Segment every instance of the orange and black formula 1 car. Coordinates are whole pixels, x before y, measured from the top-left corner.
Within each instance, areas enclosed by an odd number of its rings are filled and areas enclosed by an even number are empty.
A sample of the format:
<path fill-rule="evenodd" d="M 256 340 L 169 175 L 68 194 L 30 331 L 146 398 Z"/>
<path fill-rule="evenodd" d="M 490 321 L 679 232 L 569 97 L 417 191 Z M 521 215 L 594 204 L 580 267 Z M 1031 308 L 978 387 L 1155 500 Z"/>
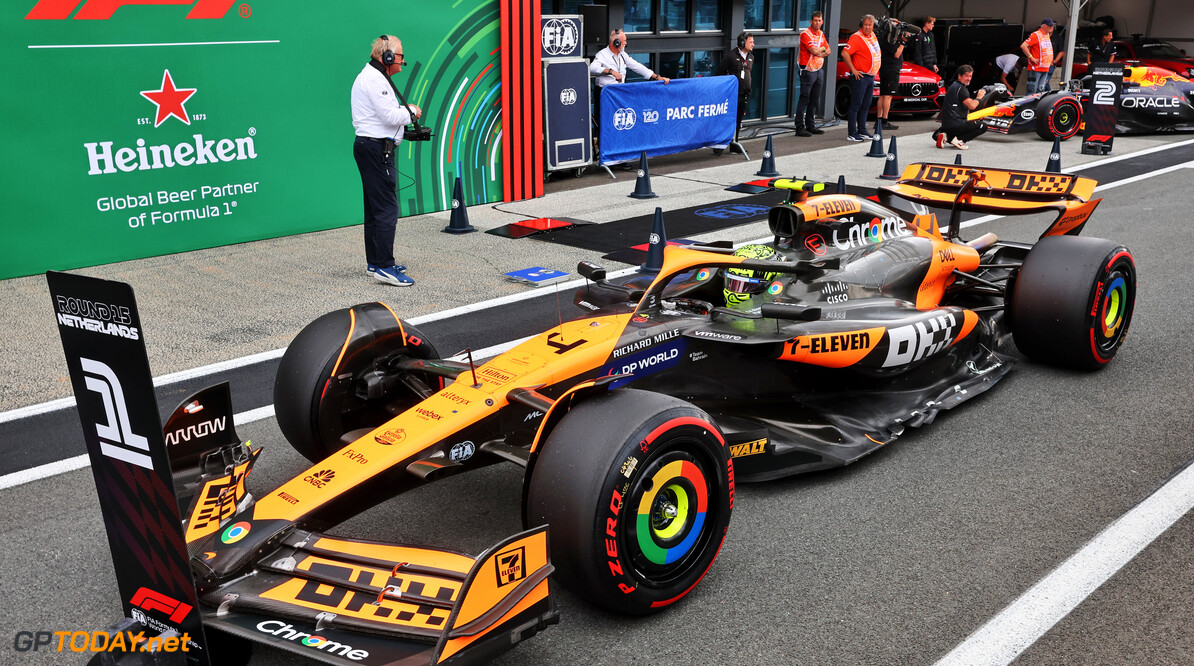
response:
<path fill-rule="evenodd" d="M 339 663 L 379 663 L 381 655 L 410 664 L 466 662 L 506 648 L 553 620 L 547 573 L 592 603 L 633 615 L 661 610 L 687 596 L 711 567 L 727 534 L 736 483 L 848 464 L 994 385 L 1014 364 L 998 347 L 1010 335 L 1023 355 L 1088 370 L 1110 362 L 1125 338 L 1133 311 L 1136 269 L 1128 250 L 1114 242 L 1077 236 L 1096 206 L 1093 180 L 1068 175 L 915 163 L 875 201 L 842 194 L 811 196 L 825 185 L 778 178 L 772 185 L 790 190 L 789 201 L 769 212 L 774 242 L 736 251 L 729 247 L 666 248 L 660 274 L 614 285 L 592 264 L 580 268 L 594 282 L 575 297 L 588 316 L 553 328 L 480 365 L 444 359 L 423 334 L 378 303 L 328 313 L 300 331 L 281 361 L 275 386 L 275 412 L 284 435 L 313 465 L 294 479 L 254 500 L 243 481 L 258 454 L 233 437 L 173 448 L 175 486 L 182 487 L 186 545 L 204 625 Z M 394 546 L 324 536 L 319 532 L 386 499 L 447 475 L 503 461 L 524 466 L 523 532 L 477 558 L 424 547 Z M 1058 217 L 1034 244 L 999 241 L 991 233 L 964 243 L 958 234 L 961 211 L 1013 214 L 1053 211 Z M 203 435 L 218 402 L 202 396 L 181 406 L 167 426 L 167 440 Z M 927 206 L 953 207 L 948 234 Z M 356 660 L 344 645 L 369 654 Z"/>

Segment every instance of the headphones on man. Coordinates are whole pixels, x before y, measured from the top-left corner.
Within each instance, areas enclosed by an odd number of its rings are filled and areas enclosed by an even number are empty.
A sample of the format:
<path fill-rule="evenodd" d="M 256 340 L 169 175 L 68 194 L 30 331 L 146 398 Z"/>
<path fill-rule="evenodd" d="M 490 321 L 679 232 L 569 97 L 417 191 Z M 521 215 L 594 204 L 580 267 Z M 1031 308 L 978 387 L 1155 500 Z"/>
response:
<path fill-rule="evenodd" d="M 745 49 L 745 45 L 747 40 L 753 36 L 750 32 L 741 32 L 737 37 L 737 45 L 739 49 Z"/>
<path fill-rule="evenodd" d="M 396 58 L 395 54 L 390 48 L 387 35 L 383 34 L 379 36 L 383 43 L 384 49 L 381 55 L 381 62 L 388 67 L 394 65 Z"/>
<path fill-rule="evenodd" d="M 614 48 L 622 48 L 622 42 L 620 38 L 615 37 L 611 43 Z M 612 34 L 615 35 L 623 31 L 620 28 L 613 31 L 612 30 Z"/>

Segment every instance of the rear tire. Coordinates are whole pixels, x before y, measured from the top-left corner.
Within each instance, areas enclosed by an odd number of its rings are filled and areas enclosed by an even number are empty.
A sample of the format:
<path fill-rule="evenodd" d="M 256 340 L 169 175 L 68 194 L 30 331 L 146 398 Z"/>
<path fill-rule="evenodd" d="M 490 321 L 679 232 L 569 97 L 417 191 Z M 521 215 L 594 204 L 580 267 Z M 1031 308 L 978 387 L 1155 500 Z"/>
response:
<path fill-rule="evenodd" d="M 1051 236 L 1039 240 L 1028 254 L 1014 282 L 1008 303 L 1011 327 L 1017 348 L 1028 357 L 1051 364 L 1090 370 L 1100 368 L 1114 357 L 1125 338 L 1132 319 L 1136 289 L 1136 273 L 1133 258 L 1126 248 L 1109 240 L 1068 236 Z"/>
<path fill-rule="evenodd" d="M 390 367 L 393 361 L 404 358 L 438 359 L 438 352 L 417 328 L 399 320 L 389 308 L 379 303 L 369 303 L 325 314 L 304 328 L 288 347 L 278 368 L 274 388 L 274 405 L 277 422 L 285 437 L 298 452 L 313 462 L 318 462 L 342 448 L 341 436 L 353 430 L 376 427 L 423 399 L 409 386 L 422 384 L 434 391 L 442 387 L 442 380 L 434 376 L 398 371 Z"/>
<path fill-rule="evenodd" d="M 534 466 L 527 495 L 527 526 L 550 524 L 551 561 L 556 568 L 556 579 L 586 600 L 610 610 L 630 614 L 653 613 L 680 600 L 694 588 L 715 561 L 725 536 L 733 505 L 732 465 L 722 436 L 707 414 L 683 400 L 651 392 L 623 388 L 600 395 L 574 406 L 548 438 Z"/>
<path fill-rule="evenodd" d="M 1074 96 L 1066 94 L 1060 94 L 1047 97 L 1038 104 L 1035 117 L 1035 129 L 1040 138 L 1051 141 L 1056 137 L 1064 141 L 1076 135 L 1082 123 L 1082 109 L 1081 104 Z"/>

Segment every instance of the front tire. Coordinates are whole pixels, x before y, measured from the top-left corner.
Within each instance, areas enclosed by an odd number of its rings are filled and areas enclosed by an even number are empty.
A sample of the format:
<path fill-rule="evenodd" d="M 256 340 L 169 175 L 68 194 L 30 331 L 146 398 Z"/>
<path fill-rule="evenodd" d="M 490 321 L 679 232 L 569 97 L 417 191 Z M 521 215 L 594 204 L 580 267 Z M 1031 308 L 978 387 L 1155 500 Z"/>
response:
<path fill-rule="evenodd" d="M 534 466 L 527 496 L 527 525 L 550 524 L 551 559 L 557 570 L 556 579 L 586 600 L 610 610 L 630 614 L 654 613 L 680 600 L 694 588 L 715 561 L 725 536 L 733 505 L 733 474 L 724 439 L 707 414 L 688 403 L 665 395 L 625 388 L 597 396 L 573 407 L 548 438 Z"/>
<path fill-rule="evenodd" d="M 433 359 L 439 357 L 435 348 L 417 328 L 397 318 L 393 311 L 379 303 L 368 303 L 328 313 L 307 325 L 289 345 L 278 368 L 274 388 L 274 403 L 276 418 L 282 433 L 297 451 L 313 462 L 321 461 L 344 446 L 343 434 L 363 428 L 375 428 L 422 399 L 419 391 L 442 389 L 442 380 L 427 374 L 397 371 L 392 364 L 403 358 Z"/>
<path fill-rule="evenodd" d="M 1077 98 L 1067 94 L 1060 94 L 1045 98 L 1038 104 L 1035 117 L 1035 129 L 1040 138 L 1052 141 L 1055 137 L 1064 141 L 1076 135 L 1082 123 L 1082 107 Z"/>
<path fill-rule="evenodd" d="M 1092 370 L 1103 366 L 1113 358 L 1124 341 L 1133 315 L 1136 290 L 1136 271 L 1132 256 L 1126 248 L 1109 240 L 1069 236 L 1052 236 L 1040 239 L 1029 252 L 1014 282 L 1008 303 L 1012 331 L 1017 348 L 1028 357 L 1044 362 L 1074 368 Z"/>

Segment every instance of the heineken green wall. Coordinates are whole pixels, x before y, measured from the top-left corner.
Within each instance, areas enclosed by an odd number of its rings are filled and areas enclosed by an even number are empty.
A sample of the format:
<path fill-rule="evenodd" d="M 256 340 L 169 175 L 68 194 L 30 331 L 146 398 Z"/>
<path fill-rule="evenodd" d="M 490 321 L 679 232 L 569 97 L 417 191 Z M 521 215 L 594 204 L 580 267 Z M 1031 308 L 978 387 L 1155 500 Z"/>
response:
<path fill-rule="evenodd" d="M 2 90 L 4 160 L 0 202 L 0 278 L 94 265 L 358 224 L 362 221 L 361 187 L 351 150 L 350 86 L 368 59 L 371 40 L 384 31 L 400 36 L 408 66 L 393 79 L 411 103 L 420 105 L 435 134 L 430 142 L 403 142 L 397 157 L 399 197 L 402 216 L 449 209 L 454 178 L 461 174 L 468 205 L 500 200 L 502 188 L 499 41 L 499 10 L 496 0 L 427 3 L 350 0 L 338 3 L 234 2 L 230 0 L 135 0 L 159 4 L 122 5 L 121 0 L 15 0 L 4 3 L 2 29 L 5 75 Z"/>

